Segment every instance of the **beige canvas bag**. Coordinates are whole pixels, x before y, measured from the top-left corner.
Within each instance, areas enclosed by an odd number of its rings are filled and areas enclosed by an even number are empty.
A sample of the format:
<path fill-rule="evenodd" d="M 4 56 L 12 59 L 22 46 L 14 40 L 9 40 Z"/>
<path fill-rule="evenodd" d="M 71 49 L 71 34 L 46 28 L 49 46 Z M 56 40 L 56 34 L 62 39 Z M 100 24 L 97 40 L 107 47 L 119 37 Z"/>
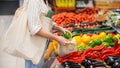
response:
<path fill-rule="evenodd" d="M 35 64 L 37 64 L 40 60 L 44 52 L 44 51 L 46 44 L 47 39 L 42 37 L 36 36 L 31 36 L 30 32 L 29 31 L 27 23 L 27 15 L 26 8 L 20 7 L 22 8 L 17 9 L 17 10 L 13 19 L 12 23 L 6 33 L 4 39 L 4 47 L 5 45 L 4 51 L 12 55 L 23 58 L 29 60 L 30 60 Z M 43 28 L 47 31 L 50 31 L 51 27 L 51 23 L 50 22 L 52 21 L 48 18 L 47 18 L 41 14 L 42 16 L 40 17 L 43 23 L 41 24 L 46 27 L 41 27 Z"/>

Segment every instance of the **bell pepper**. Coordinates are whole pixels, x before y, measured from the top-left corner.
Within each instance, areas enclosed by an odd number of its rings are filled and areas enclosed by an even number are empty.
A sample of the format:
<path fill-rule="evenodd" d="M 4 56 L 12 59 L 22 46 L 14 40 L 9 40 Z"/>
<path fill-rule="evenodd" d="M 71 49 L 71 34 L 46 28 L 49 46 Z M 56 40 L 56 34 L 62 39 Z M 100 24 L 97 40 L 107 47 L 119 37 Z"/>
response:
<path fill-rule="evenodd" d="M 104 42 L 113 42 L 112 36 L 113 35 L 109 34 L 103 39 L 101 40 Z"/>
<path fill-rule="evenodd" d="M 68 39 L 72 38 L 71 37 L 71 34 L 68 32 L 64 34 L 61 35 L 65 38 Z"/>
<path fill-rule="evenodd" d="M 113 38 L 114 41 L 117 41 L 118 39 L 115 35 Z"/>
<path fill-rule="evenodd" d="M 91 48 L 90 46 L 77 46 L 77 50 L 82 50 L 84 52 L 86 49 Z"/>
<path fill-rule="evenodd" d="M 93 47 L 96 45 L 94 40 L 93 40 L 89 42 L 88 46 Z"/>
<path fill-rule="evenodd" d="M 112 48 L 114 46 L 114 42 L 110 42 L 109 44 Z"/>
<path fill-rule="evenodd" d="M 99 39 L 96 39 L 94 40 L 96 45 L 99 45 L 103 42 Z"/>
<path fill-rule="evenodd" d="M 110 47 L 110 44 L 107 42 L 106 42 L 101 43 L 107 47 Z"/>
<path fill-rule="evenodd" d="M 99 45 L 103 42 L 99 39 L 94 39 L 96 40 L 93 40 L 89 42 L 89 46 L 93 47 L 97 45 Z"/>

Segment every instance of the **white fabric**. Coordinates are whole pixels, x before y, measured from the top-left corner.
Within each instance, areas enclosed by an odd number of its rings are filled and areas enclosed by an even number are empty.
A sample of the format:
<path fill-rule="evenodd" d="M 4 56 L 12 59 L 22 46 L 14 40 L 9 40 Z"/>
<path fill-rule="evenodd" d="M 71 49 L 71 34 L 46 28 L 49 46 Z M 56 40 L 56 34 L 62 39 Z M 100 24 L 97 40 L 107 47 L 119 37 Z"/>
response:
<path fill-rule="evenodd" d="M 44 3 L 43 0 L 35 0 L 37 1 L 33 0 L 29 0 L 27 14 L 28 12 L 28 24 L 31 34 L 34 35 L 41 29 L 42 25 L 41 16 L 43 16 L 48 12 L 48 8 L 47 7 Z M 40 15 L 40 16 L 39 17 L 39 15 Z"/>
<path fill-rule="evenodd" d="M 4 47 L 5 45 L 4 51 L 12 55 L 23 58 L 29 60 L 30 60 L 35 64 L 37 64 L 40 60 L 43 54 L 45 48 L 46 42 L 47 39 L 39 36 L 34 35 L 41 27 L 47 31 L 51 31 L 50 30 L 52 26 L 51 26 L 52 24 L 50 19 L 44 16 L 44 15 L 46 12 L 45 5 L 43 4 L 43 0 L 26 0 L 23 6 L 18 9 L 17 10 L 13 19 L 12 23 L 9 28 L 6 34 L 5 33 L 4 43 Z"/>

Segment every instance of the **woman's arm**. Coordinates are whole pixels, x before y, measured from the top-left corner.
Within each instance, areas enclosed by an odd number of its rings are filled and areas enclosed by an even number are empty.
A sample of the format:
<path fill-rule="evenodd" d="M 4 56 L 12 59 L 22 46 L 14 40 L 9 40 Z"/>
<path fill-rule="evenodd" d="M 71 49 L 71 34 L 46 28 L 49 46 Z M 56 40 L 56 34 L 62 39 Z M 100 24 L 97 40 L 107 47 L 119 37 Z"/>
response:
<path fill-rule="evenodd" d="M 53 29 L 57 30 L 64 33 L 64 35 L 67 31 L 68 32 L 71 34 L 72 37 L 72 33 L 68 30 L 63 28 L 64 27 L 58 26 L 55 24 L 53 27 Z"/>
<path fill-rule="evenodd" d="M 48 38 L 53 39 L 59 42 L 61 46 L 62 45 L 66 45 L 70 43 L 70 41 L 62 37 L 57 36 L 51 33 L 46 31 L 42 28 L 37 32 L 36 36 L 37 35 Z"/>

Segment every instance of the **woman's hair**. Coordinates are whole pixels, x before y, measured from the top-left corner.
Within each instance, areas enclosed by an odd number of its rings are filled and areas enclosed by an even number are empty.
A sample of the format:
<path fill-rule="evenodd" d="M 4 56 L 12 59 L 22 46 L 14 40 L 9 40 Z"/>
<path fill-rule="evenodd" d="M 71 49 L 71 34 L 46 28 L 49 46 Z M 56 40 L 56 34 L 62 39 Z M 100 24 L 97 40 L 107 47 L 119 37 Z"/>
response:
<path fill-rule="evenodd" d="M 45 4 L 47 4 L 48 2 L 48 4 L 51 8 L 54 7 L 54 0 L 44 0 Z"/>

